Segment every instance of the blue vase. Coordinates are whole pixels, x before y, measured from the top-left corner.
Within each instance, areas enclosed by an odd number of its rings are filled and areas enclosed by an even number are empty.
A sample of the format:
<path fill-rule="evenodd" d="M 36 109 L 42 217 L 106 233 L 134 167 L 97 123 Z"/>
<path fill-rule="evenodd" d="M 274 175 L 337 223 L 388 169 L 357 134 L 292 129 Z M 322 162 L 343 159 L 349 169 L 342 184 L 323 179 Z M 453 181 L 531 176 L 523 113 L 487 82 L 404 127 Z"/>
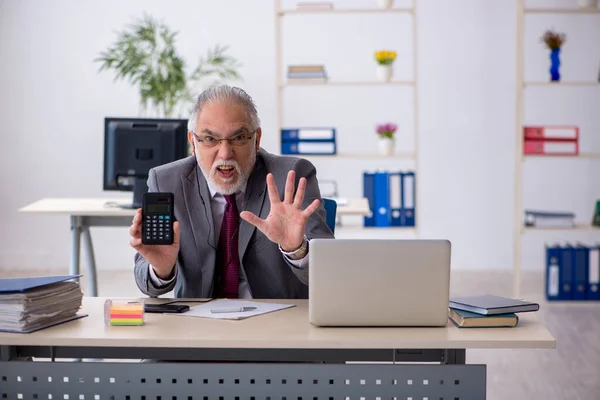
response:
<path fill-rule="evenodd" d="M 560 48 L 556 48 L 558 49 L 552 49 L 551 52 L 550 56 L 551 64 L 550 71 L 551 77 L 551 81 L 560 81 L 560 74 L 559 70 L 560 66 Z"/>

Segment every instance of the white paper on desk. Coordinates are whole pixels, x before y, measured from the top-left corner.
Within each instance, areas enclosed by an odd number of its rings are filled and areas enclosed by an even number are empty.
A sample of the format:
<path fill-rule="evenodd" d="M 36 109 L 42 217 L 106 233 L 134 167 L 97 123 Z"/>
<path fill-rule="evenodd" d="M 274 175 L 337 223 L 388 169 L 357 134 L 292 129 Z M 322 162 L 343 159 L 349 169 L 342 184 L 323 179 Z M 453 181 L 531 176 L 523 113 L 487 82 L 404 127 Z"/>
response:
<path fill-rule="evenodd" d="M 199 317 L 218 319 L 226 319 L 239 320 L 288 308 L 294 307 L 294 304 L 285 304 L 267 303 L 252 301 L 222 299 L 218 299 L 198 306 L 191 307 L 189 311 L 179 314 L 171 314 L 173 315 Z M 240 308 L 242 307 L 256 307 L 255 310 L 241 312 L 227 313 L 213 313 L 210 311 L 214 309 L 233 308 Z"/>

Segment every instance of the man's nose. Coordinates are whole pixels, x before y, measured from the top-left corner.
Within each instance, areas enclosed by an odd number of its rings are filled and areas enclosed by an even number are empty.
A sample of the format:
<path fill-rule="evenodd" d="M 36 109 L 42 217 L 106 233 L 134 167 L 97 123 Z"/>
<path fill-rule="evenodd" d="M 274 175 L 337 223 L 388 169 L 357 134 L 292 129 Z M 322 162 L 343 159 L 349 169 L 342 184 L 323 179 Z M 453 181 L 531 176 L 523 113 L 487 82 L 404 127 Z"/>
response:
<path fill-rule="evenodd" d="M 229 141 L 225 140 L 224 140 L 220 142 L 219 147 L 219 156 L 224 159 L 228 159 L 233 157 L 233 151 L 232 147 L 233 147 Z"/>

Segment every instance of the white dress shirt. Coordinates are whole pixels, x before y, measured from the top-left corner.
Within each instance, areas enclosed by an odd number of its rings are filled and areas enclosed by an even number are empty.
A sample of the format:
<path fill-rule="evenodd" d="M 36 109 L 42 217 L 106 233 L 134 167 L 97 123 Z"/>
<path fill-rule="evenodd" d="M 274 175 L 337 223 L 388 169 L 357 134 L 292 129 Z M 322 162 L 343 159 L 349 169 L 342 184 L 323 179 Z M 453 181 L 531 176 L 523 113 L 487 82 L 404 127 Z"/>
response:
<path fill-rule="evenodd" d="M 216 238 L 219 237 L 223 217 L 225 209 L 227 203 L 225 197 L 221 194 L 212 189 L 209 184 L 209 189 L 211 196 L 211 207 Z M 167 285 L 177 278 L 177 268 L 175 268 L 175 273 L 172 279 L 164 280 L 158 277 L 155 273 L 151 265 L 149 263 L 149 273 L 151 281 L 158 287 Z M 239 298 L 252 298 L 252 294 L 248 283 L 245 279 L 244 275 L 240 273 L 239 276 Z M 239 212 L 244 211 L 244 195 L 246 187 L 245 185 L 235 194 L 236 204 Z M 284 257 L 293 265 L 298 268 L 304 268 L 304 262 L 308 255 L 307 253 L 302 259 L 293 260 L 284 254 Z"/>

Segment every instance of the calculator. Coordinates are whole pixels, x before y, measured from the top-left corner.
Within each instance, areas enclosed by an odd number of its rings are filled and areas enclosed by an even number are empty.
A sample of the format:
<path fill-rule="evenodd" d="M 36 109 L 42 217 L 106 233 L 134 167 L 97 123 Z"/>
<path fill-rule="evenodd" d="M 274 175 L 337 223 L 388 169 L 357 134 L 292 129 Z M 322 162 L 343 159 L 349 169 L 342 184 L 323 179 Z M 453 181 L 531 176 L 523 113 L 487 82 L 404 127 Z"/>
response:
<path fill-rule="evenodd" d="M 143 194 L 142 209 L 142 243 L 146 245 L 168 245 L 173 244 L 174 202 L 174 195 L 171 193 L 151 192 Z"/>

